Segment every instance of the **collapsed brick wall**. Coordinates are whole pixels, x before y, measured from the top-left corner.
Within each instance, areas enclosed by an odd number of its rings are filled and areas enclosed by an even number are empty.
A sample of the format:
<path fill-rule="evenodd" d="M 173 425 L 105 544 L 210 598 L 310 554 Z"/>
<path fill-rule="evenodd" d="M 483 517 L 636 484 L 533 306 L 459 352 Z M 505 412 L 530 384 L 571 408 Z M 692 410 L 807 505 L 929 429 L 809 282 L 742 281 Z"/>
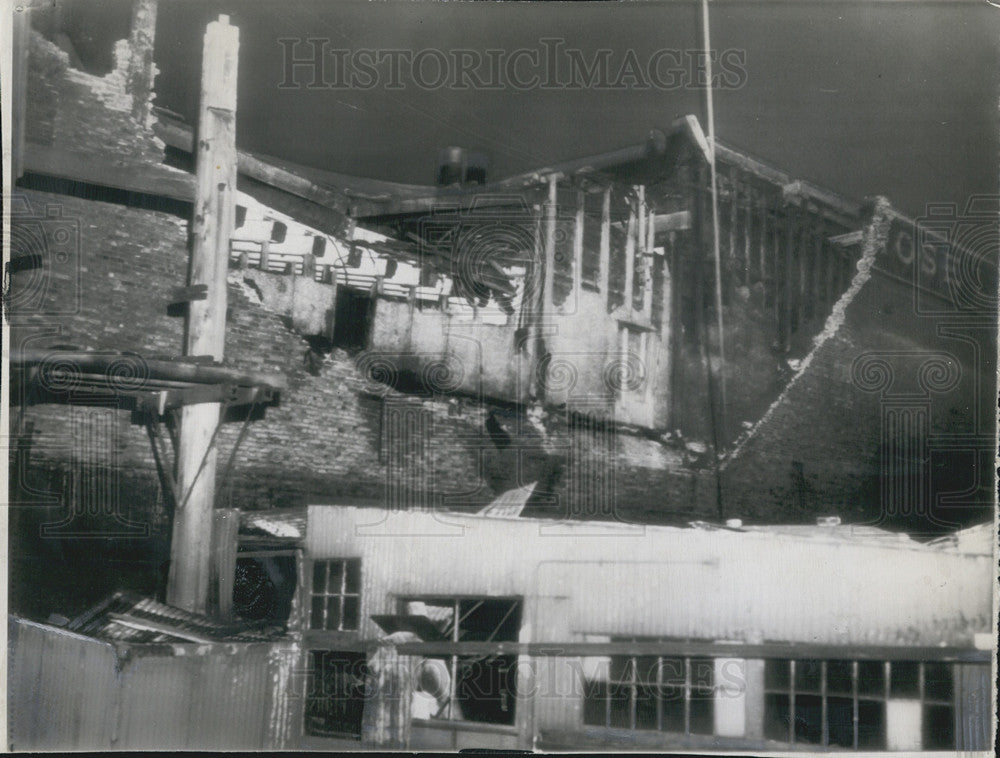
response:
<path fill-rule="evenodd" d="M 128 41 L 120 40 L 115 47 L 115 69 L 105 76 L 96 76 L 71 68 L 68 54 L 35 31 L 30 38 L 27 85 L 26 142 L 58 147 L 79 155 L 99 155 L 108 165 L 110 171 L 163 163 L 164 143 L 132 115 L 133 101 L 128 82 L 131 49 Z"/>
<path fill-rule="evenodd" d="M 988 519 L 992 513 L 992 411 L 995 394 L 995 327 L 981 322 L 970 326 L 968 316 L 951 317 L 917 312 L 913 284 L 886 276 L 879 261 L 885 254 L 892 209 L 881 199 L 865 232 L 863 255 L 851 287 L 833 311 L 814 349 L 786 389 L 724 465 L 723 490 L 728 515 L 756 521 L 808 522 L 818 515 L 838 515 L 847 522 L 906 528 L 914 533 L 934 533 Z"/>
<path fill-rule="evenodd" d="M 312 374 L 305 359 L 310 343 L 287 327 L 279 315 L 265 310 L 239 283 L 240 271 L 231 272 L 225 363 L 239 368 L 284 375 L 288 383 L 281 405 L 248 426 L 225 491 L 228 502 L 241 507 L 258 508 L 349 498 L 382 501 L 392 452 L 381 448 L 392 443 L 383 429 L 383 405 L 394 403 L 418 407 L 433 423 L 420 460 L 407 453 L 392 459 L 402 467 L 430 469 L 417 479 L 441 496 L 462 495 L 469 504 L 482 505 L 494 496 L 497 488 L 521 484 L 509 469 L 516 462 L 504 459 L 484 429 L 492 406 L 474 398 L 412 398 L 371 383 L 345 351 L 334 350 Z M 44 226 L 53 209 L 65 221 L 79 224 L 78 268 L 49 277 L 42 298 L 11 314 L 13 347 L 30 348 L 65 345 L 97 350 L 133 351 L 144 356 L 173 356 L 181 353 L 183 320 L 166 315 L 170 291 L 185 283 L 187 260 L 187 222 L 172 215 L 61 195 L 26 190 L 24 196 L 33 211 L 21 217 L 20 224 Z M 616 489 L 629 509 L 649 512 L 671 510 L 667 474 L 685 471 L 685 461 L 671 459 L 656 441 L 617 434 L 613 452 L 574 430 L 571 419 L 555 414 L 547 422 L 548 446 L 513 441 L 527 450 L 524 476 L 539 476 L 529 453 L 571 461 L 592 452 L 594 466 L 616 466 Z M 108 465 L 154 478 L 152 449 L 143 429 L 128 424 L 128 414 L 121 413 Z M 66 432 L 69 407 L 31 406 L 24 418 L 34 424 L 36 465 L 58 463 L 63 456 L 54 445 Z M 220 473 L 242 425 L 230 422 L 220 430 Z M 691 482 L 674 485 L 682 511 L 698 510 L 690 500 Z M 12 276 L 12 294 L 36 281 L 29 270 Z M 513 412 L 520 426 L 528 428 L 522 412 Z M 77 303 L 71 312 L 63 312 L 60 303 Z M 556 495 L 570 485 L 558 480 Z M 491 469 L 495 489 L 486 482 Z"/>

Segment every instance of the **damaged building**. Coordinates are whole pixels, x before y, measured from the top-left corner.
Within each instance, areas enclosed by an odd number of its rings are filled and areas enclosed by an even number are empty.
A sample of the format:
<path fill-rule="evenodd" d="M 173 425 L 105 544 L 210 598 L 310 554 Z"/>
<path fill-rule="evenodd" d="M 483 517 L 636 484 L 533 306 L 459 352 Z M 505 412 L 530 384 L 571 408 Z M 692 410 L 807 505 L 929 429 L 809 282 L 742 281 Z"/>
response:
<path fill-rule="evenodd" d="M 649 132 L 637 145 L 496 180 L 464 149 L 446 150 L 434 185 L 418 186 L 348 177 L 237 149 L 222 276 L 206 286 L 190 264 L 200 219 L 198 125 L 155 106 L 155 0 L 135 0 L 129 37 L 118 44 L 110 73 L 87 72 L 59 24 L 42 13 L 15 26 L 15 186 L 5 308 L 10 327 L 11 747 L 428 748 L 723 748 L 986 749 L 989 731 L 991 594 L 997 260 L 951 239 L 945 210 L 929 224 L 900 215 L 883 197 L 856 203 L 719 142 L 712 149 L 694 115 Z M 177 600 L 177 518 L 200 486 L 211 503 L 199 600 Z M 204 404 L 219 408 L 205 435 L 213 476 L 183 461 L 183 420 Z M 223 359 L 190 349 L 192 321 L 222 287 Z M 214 696 L 184 703 L 194 672 L 207 670 Z M 717 173 L 718 258 L 712 224 L 712 155 Z M 787 567 L 812 562 L 822 567 L 807 579 Z M 82 660 L 73 687 L 60 660 Z"/>

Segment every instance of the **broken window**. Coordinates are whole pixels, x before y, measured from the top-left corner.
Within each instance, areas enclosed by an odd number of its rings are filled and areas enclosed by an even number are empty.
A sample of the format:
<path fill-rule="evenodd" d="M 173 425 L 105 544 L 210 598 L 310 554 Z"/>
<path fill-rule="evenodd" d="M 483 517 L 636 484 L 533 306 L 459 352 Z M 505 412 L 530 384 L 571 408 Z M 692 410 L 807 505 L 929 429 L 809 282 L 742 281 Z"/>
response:
<path fill-rule="evenodd" d="M 953 665 L 946 663 L 906 661 L 796 660 L 768 660 L 765 665 L 765 737 L 794 744 L 800 743 L 863 749 L 916 750 L 955 749 Z"/>
<path fill-rule="evenodd" d="M 282 624 L 288 621 L 297 584 L 296 560 L 294 554 L 268 555 L 257 554 L 252 557 L 237 553 L 233 592 L 233 610 L 240 617 L 250 620 L 269 620 Z"/>
<path fill-rule="evenodd" d="M 360 739 L 362 722 L 366 678 L 368 671 L 365 654 L 327 650 L 309 650 L 309 671 L 304 712 L 305 733 L 314 736 Z"/>
<path fill-rule="evenodd" d="M 416 670 L 413 717 L 509 725 L 515 724 L 516 671 L 517 655 L 460 656 L 460 655 L 426 657 Z M 408 617 L 417 617 L 435 639 L 457 642 L 473 641 L 490 642 L 517 641 L 520 628 L 522 601 L 516 598 L 484 598 L 406 598 L 401 601 L 401 610 Z"/>
<path fill-rule="evenodd" d="M 584 723 L 589 725 L 636 730 L 651 730 L 689 735 L 694 734 L 712 735 L 714 729 L 715 661 L 708 657 L 650 656 L 615 655 L 584 658 Z M 613 638 L 613 642 L 641 641 L 636 638 Z"/>
<path fill-rule="evenodd" d="M 330 631 L 355 631 L 359 630 L 360 608 L 361 564 L 360 559 L 313 560 L 313 575 L 311 591 L 310 629 Z"/>
<path fill-rule="evenodd" d="M 338 285 L 337 291 L 334 318 L 333 346 L 347 350 L 362 350 L 368 348 L 375 304 L 374 299 L 369 293 Z"/>

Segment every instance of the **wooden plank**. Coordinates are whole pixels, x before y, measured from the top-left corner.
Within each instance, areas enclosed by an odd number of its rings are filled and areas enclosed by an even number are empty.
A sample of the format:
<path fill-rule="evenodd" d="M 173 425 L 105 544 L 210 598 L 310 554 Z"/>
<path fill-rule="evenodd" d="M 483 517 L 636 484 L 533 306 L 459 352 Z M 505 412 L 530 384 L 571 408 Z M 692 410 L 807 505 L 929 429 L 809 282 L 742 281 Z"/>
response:
<path fill-rule="evenodd" d="M 224 15 L 208 25 L 204 37 L 198 141 L 196 159 L 197 196 L 191 228 L 191 285 L 206 283 L 209 295 L 206 300 L 189 304 L 185 353 L 189 355 L 211 355 L 221 362 L 224 348 L 230 238 L 234 230 L 237 165 L 235 138 L 239 32 Z M 215 431 L 220 421 L 220 405 L 214 402 L 182 407 L 177 479 L 180 499 L 175 510 L 166 602 L 192 612 L 205 613 L 207 606 L 211 567 L 211 542 L 216 474 Z"/>
<path fill-rule="evenodd" d="M 583 263 L 585 196 L 583 189 L 576 192 L 576 204 L 574 224 L 572 285 L 574 307 L 579 307 L 581 286 L 583 275 L 582 267 Z"/>
<path fill-rule="evenodd" d="M 630 203 L 628 219 L 626 229 L 625 262 L 623 309 L 625 314 L 631 314 L 633 309 L 634 291 L 634 262 L 636 247 L 636 227 L 637 217 L 635 205 Z"/>
<path fill-rule="evenodd" d="M 609 303 L 610 255 L 610 209 L 611 187 L 609 186 L 604 189 L 602 201 L 599 269 L 599 290 L 604 299 L 606 308 Z"/>
<path fill-rule="evenodd" d="M 27 142 L 24 146 L 24 171 L 30 173 L 158 197 L 165 197 L 189 203 L 193 202 L 195 197 L 195 177 L 161 165 L 146 163 L 121 167 L 109 162 L 106 155 L 89 155 L 56 147 Z"/>
<path fill-rule="evenodd" d="M 642 213 L 646 220 L 643 242 L 644 251 L 643 258 L 644 269 L 643 316 L 645 322 L 651 323 L 654 290 L 653 281 L 655 234 L 654 214 L 651 207 L 644 206 Z"/>
<path fill-rule="evenodd" d="M 12 81 L 12 120 L 11 124 L 12 180 L 15 181 L 22 176 L 24 168 L 27 101 L 26 95 L 29 45 L 30 41 L 29 24 L 29 8 L 22 6 L 21 11 L 13 13 L 11 28 L 11 41 L 12 61 L 11 65 Z"/>
<path fill-rule="evenodd" d="M 510 642 L 469 642 L 445 640 L 441 641 L 401 643 L 398 647 L 399 653 L 426 656 L 455 655 L 481 656 L 496 655 L 522 655 L 542 657 L 638 656 L 713 657 L 747 659 L 848 660 L 952 662 L 986 664 L 991 663 L 991 651 L 970 648 L 927 646 L 838 645 L 805 643 L 773 643 L 751 644 L 673 641 L 528 643 Z"/>
<path fill-rule="evenodd" d="M 765 197 L 761 196 L 759 204 L 760 223 L 759 236 L 760 241 L 759 250 L 760 277 L 762 281 L 766 282 L 767 278 L 767 246 L 769 230 L 768 225 L 768 219 L 769 211 Z"/>
<path fill-rule="evenodd" d="M 645 185 L 637 185 L 637 192 L 636 208 L 637 218 L 636 243 L 636 258 L 641 262 L 642 268 L 641 272 L 643 279 L 641 283 L 641 289 L 643 297 L 641 312 L 645 313 L 647 302 L 645 277 L 647 273 L 646 259 L 644 255 L 646 251 L 646 228 L 647 216 L 645 206 Z M 635 294 L 633 291 L 632 295 L 634 308 L 634 298 Z"/>
<path fill-rule="evenodd" d="M 348 210 L 348 202 L 346 196 L 341 192 L 322 187 L 306 178 L 274 165 L 243 151 L 237 151 L 237 165 L 238 173 L 254 180 L 322 206 L 343 216 Z M 189 153 L 193 151 L 193 137 L 191 128 L 180 124 L 161 122 L 155 126 L 155 133 L 170 146 Z"/>
<path fill-rule="evenodd" d="M 238 543 L 239 513 L 238 509 L 216 509 L 213 514 L 212 541 L 212 569 L 211 584 L 213 591 L 214 608 L 209 608 L 218 613 L 219 617 L 227 620 L 232 617 L 232 606 Z"/>
<path fill-rule="evenodd" d="M 751 187 L 748 185 L 745 190 L 746 196 L 746 209 L 743 233 L 744 247 L 743 253 L 744 263 L 744 283 L 749 287 L 752 281 L 751 271 L 752 241 L 754 210 L 754 198 Z"/>
<path fill-rule="evenodd" d="M 552 307 L 554 283 L 555 252 L 557 228 L 558 176 L 553 174 L 548 177 L 548 199 L 546 207 L 546 224 L 543 295 L 542 315 Z"/>
<path fill-rule="evenodd" d="M 137 618 L 127 614 L 109 613 L 108 617 L 117 623 L 141 631 L 146 631 L 168 635 L 191 642 L 200 643 L 209 643 L 216 642 L 212 638 L 176 628 L 169 625 L 150 620 Z"/>
<path fill-rule="evenodd" d="M 735 167 L 731 167 L 729 173 L 730 194 L 729 199 L 730 210 L 729 219 L 729 254 L 731 270 L 736 271 L 737 234 L 738 216 L 738 190 L 737 175 Z"/>

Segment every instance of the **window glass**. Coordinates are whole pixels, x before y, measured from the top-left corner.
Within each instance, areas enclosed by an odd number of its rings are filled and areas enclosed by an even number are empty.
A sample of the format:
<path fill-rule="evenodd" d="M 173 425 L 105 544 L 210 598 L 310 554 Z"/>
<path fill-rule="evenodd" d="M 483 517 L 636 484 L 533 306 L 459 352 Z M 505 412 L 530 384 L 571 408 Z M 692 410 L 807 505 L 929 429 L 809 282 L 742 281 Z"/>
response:
<path fill-rule="evenodd" d="M 339 631 L 357 631 L 360 627 L 360 559 L 335 559 L 313 561 L 313 582 L 310 603 L 310 628 L 314 630 Z"/>
<path fill-rule="evenodd" d="M 955 716 L 954 710 L 951 706 L 931 705 L 925 705 L 923 709 L 922 730 L 922 746 L 924 750 L 950 750 L 955 748 L 954 720 Z"/>
<path fill-rule="evenodd" d="M 868 694 L 883 697 L 885 692 L 885 681 L 884 666 L 883 662 L 877 661 L 858 661 L 858 692 L 862 695 Z"/>
<path fill-rule="evenodd" d="M 818 660 L 797 660 L 795 663 L 795 688 L 797 692 L 808 692 L 812 693 L 819 692 L 821 687 L 822 669 L 822 662 Z"/>
<path fill-rule="evenodd" d="M 891 665 L 891 694 L 895 697 L 919 697 L 919 663 L 912 661 L 893 661 Z"/>
<path fill-rule="evenodd" d="M 585 680 L 584 724 L 626 729 L 657 730 L 682 734 L 713 734 L 715 697 L 714 678 L 715 660 L 707 657 L 609 656 L 608 671 L 610 675 L 608 684 Z M 615 641 L 638 641 L 633 638 Z"/>
<path fill-rule="evenodd" d="M 832 660 L 827 662 L 827 689 L 828 693 L 845 694 L 851 694 L 853 690 L 852 677 L 853 662 L 844 660 Z"/>
<path fill-rule="evenodd" d="M 924 667 L 924 677 L 925 699 L 951 702 L 953 698 L 953 674 L 951 665 L 939 663 L 926 663 Z"/>

